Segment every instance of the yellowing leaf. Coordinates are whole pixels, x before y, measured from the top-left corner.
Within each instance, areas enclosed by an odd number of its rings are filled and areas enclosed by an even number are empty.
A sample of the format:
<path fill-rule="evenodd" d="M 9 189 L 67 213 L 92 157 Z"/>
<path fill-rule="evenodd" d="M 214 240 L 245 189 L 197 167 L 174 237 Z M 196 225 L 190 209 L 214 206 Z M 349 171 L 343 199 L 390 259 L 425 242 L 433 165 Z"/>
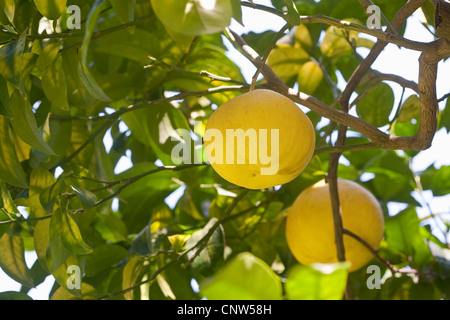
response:
<path fill-rule="evenodd" d="M 0 179 L 8 183 L 18 187 L 27 187 L 28 184 L 26 178 L 25 173 L 20 162 L 19 161 L 13 144 L 10 138 L 10 132 L 8 120 L 4 116 L 0 115 Z"/>
<path fill-rule="evenodd" d="M 298 77 L 299 90 L 307 94 L 313 94 L 317 88 L 318 88 L 322 81 L 324 76 L 321 67 L 312 61 L 309 61 L 302 65 L 299 72 Z"/>
<path fill-rule="evenodd" d="M 33 279 L 31 273 L 26 264 L 24 254 L 24 247 L 23 238 L 9 236 L 6 232 L 0 239 L 0 265 L 2 269 L 8 276 L 22 284 L 31 288 L 34 286 Z"/>

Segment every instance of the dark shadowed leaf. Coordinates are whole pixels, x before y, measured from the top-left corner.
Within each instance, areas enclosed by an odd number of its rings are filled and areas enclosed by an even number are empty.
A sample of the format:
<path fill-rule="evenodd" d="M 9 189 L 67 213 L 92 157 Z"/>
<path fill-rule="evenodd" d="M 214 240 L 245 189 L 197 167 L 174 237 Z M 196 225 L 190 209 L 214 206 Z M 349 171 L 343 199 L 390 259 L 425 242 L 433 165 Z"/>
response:
<path fill-rule="evenodd" d="M 404 259 L 402 260 L 411 261 L 414 266 L 421 266 L 428 265 L 433 259 L 430 250 L 426 244 L 420 232 L 420 223 L 415 209 L 412 207 L 406 209 L 394 216 L 386 219 L 385 224 L 385 234 L 389 249 L 396 253 Z"/>
<path fill-rule="evenodd" d="M 359 116 L 364 120 L 374 125 L 375 126 L 380 127 L 389 123 L 389 117 L 391 112 L 393 108 L 394 100 L 394 94 L 392 88 L 388 84 L 380 83 L 370 88 L 365 96 L 360 100 L 358 102 L 356 106 L 356 110 Z"/>
<path fill-rule="evenodd" d="M 211 275 L 215 271 L 214 269 L 224 261 L 224 231 L 221 226 L 217 227 L 208 240 L 205 247 L 198 254 L 198 248 L 203 246 L 198 244 L 217 222 L 217 218 L 212 218 L 203 229 L 192 234 L 186 244 L 186 249 L 188 250 L 194 247 L 197 247 L 188 253 L 188 257 L 192 262 L 192 267 L 198 272 L 204 275 Z"/>
<path fill-rule="evenodd" d="M 117 245 L 111 244 L 107 244 L 105 245 L 99 246 L 93 249 L 93 252 L 89 254 L 86 258 L 85 270 L 86 276 L 90 277 L 95 276 L 118 263 L 124 259 L 128 256 L 128 251 L 122 247 Z"/>
<path fill-rule="evenodd" d="M 71 187 L 77 196 L 80 200 L 82 204 L 84 209 L 87 210 L 91 209 L 95 204 L 97 200 L 97 198 L 95 194 L 87 190 L 84 190 L 78 187 L 72 185 Z"/>

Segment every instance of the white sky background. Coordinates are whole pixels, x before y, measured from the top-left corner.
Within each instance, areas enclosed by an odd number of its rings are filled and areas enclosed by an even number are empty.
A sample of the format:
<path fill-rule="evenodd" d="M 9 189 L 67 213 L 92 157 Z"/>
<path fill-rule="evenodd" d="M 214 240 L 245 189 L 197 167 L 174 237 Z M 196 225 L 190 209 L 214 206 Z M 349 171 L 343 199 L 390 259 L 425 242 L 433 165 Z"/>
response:
<path fill-rule="evenodd" d="M 388 45 L 373 65 L 373 68 L 383 72 L 397 74 L 409 80 L 418 81 L 418 53 L 410 50 L 400 49 L 393 45 Z M 419 171 L 423 170 L 433 163 L 438 167 L 442 165 L 450 165 L 450 136 L 446 134 L 444 130 L 440 130 L 436 135 L 433 141 L 432 147 L 416 156 L 412 164 L 413 170 Z M 238 33 L 246 33 L 250 31 L 261 32 L 269 29 L 277 31 L 286 24 L 284 20 L 271 14 L 249 8 L 243 6 L 244 22 L 245 28 L 233 20 L 231 29 Z M 418 41 L 427 42 L 434 40 L 432 36 L 420 23 L 416 15 L 408 21 L 408 26 L 405 37 Z M 450 60 L 445 63 L 441 62 L 439 66 L 437 94 L 439 98 L 450 91 Z M 238 52 L 232 48 L 228 56 L 240 66 L 247 81 L 250 82 L 256 68 Z M 424 195 L 433 212 L 450 212 L 450 196 L 433 198 L 431 192 L 426 192 Z M 49 275 L 43 283 L 28 293 L 34 300 L 47 300 L 49 292 L 54 282 L 53 277 Z M 0 268 L 0 292 L 9 291 L 19 291 L 22 286 L 8 277 Z M 116 170 L 123 171 L 131 166 L 130 155 L 121 159 Z M 30 268 L 36 259 L 36 254 L 27 252 L 26 257 L 27 264 Z M 401 88 L 395 84 L 394 89 L 397 102 L 401 94 Z M 419 216 L 425 216 L 429 214 L 428 210 L 418 208 Z M 182 195 L 182 188 L 173 195 L 172 202 Z M 270 0 L 257 0 L 256 3 L 270 6 Z M 392 205 L 390 209 L 397 211 L 404 208 L 400 205 Z M 106 137 L 105 142 L 108 151 L 111 145 L 110 137 Z M 361 54 L 366 55 L 368 51 L 360 50 Z M 404 99 L 412 92 L 407 91 Z M 441 103 L 441 109 L 445 106 Z"/>

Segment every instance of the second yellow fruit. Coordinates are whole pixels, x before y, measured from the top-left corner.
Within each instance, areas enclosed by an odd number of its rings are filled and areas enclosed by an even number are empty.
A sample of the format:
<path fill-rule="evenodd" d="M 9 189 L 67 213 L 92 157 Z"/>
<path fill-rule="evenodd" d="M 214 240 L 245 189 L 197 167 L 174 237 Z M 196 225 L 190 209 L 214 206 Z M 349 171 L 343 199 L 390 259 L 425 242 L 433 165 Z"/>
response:
<path fill-rule="evenodd" d="M 334 226 L 329 189 L 329 185 L 323 179 L 302 192 L 288 210 L 286 225 L 286 238 L 290 249 L 295 258 L 303 264 L 324 263 L 333 263 L 338 261 L 334 234 Z M 343 227 L 349 230 L 363 239 L 373 248 L 377 250 L 383 237 L 384 227 L 383 212 L 376 198 L 366 189 L 357 183 L 349 180 L 338 179 L 338 187 Z M 361 268 L 373 258 L 372 253 L 358 241 L 348 235 L 344 235 L 344 243 L 346 260 L 350 262 L 350 272 Z"/>
<path fill-rule="evenodd" d="M 215 171 L 226 180 L 236 185 L 250 189 L 262 189 L 287 183 L 295 178 L 305 169 L 314 153 L 315 137 L 314 127 L 309 119 L 297 105 L 285 96 L 271 90 L 259 89 L 238 96 L 226 102 L 213 112 L 208 121 L 205 128 L 205 142 L 207 157 Z"/>

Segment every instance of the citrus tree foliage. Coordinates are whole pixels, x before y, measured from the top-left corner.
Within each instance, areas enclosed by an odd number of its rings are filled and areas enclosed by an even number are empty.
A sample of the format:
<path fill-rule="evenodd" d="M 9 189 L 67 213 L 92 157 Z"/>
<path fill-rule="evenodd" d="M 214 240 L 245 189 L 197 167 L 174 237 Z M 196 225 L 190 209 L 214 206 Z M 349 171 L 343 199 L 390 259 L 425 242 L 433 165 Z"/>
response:
<path fill-rule="evenodd" d="M 273 0 L 271 8 L 258 5 L 258 1 L 220 0 L 215 1 L 161 0 L 2 0 L 0 11 L 0 193 L 0 268 L 23 286 L 20 293 L 6 292 L 0 296 L 13 299 L 29 299 L 27 292 L 52 274 L 56 282 L 49 296 L 54 299 L 309 299 L 341 299 L 348 281 L 353 297 L 361 299 L 433 299 L 450 297 L 450 252 L 446 241 L 449 225 L 437 211 L 420 220 L 416 210 L 424 204 L 420 195 L 430 190 L 436 198 L 450 193 L 450 166 L 432 166 L 421 172 L 412 171 L 411 163 L 422 151 L 383 147 L 381 143 L 373 145 L 365 134 L 349 128 L 337 176 L 356 181 L 371 191 L 384 207 L 385 233 L 380 250 L 369 264 L 378 268 L 382 282 L 377 289 L 366 267 L 349 274 L 345 263 L 323 266 L 304 266 L 295 261 L 286 244 L 284 226 L 286 211 L 302 190 L 327 176 L 338 125 L 326 117 L 327 113 L 307 112 L 316 129 L 316 154 L 304 172 L 294 180 L 278 188 L 246 191 L 221 179 L 201 157 L 201 130 L 215 107 L 251 88 L 239 67 L 227 55 L 226 41 L 243 52 L 242 40 L 246 42 L 287 86 L 296 88 L 336 110 L 342 89 L 336 85 L 339 74 L 347 82 L 363 59 L 357 48 L 373 48 L 374 42 L 360 35 L 373 29 L 365 27 L 368 16 L 364 8 L 371 1 L 297 0 Z M 351 106 L 360 120 L 394 136 L 414 136 L 420 123 L 420 92 L 414 82 L 370 70 L 358 85 Z M 237 38 L 228 27 L 232 19 L 243 24 L 243 7 L 264 10 L 287 21 L 282 33 L 271 31 L 244 34 Z M 407 1 L 378 1 L 384 30 Z M 437 130 L 450 131 L 449 99 L 441 98 Z M 173 161 L 172 152 L 181 142 L 188 146 L 200 161 Z M 425 14 L 427 29 L 434 30 L 434 5 L 429 1 L 414 1 Z M 394 105 L 393 80 L 405 89 L 401 102 Z M 35 251 L 39 259 L 29 268 L 24 258 L 26 251 Z M 133 165 L 123 171 L 117 163 L 127 156 Z M 387 205 L 399 202 L 404 210 L 394 215 Z M 391 39 L 403 39 L 404 23 Z M 190 132 L 193 141 L 183 140 L 181 128 Z M 266 78 L 256 82 L 256 87 L 267 87 Z M 333 21 L 346 20 L 351 24 L 333 25 Z M 167 200 L 175 190 L 181 197 Z M 199 285 L 199 290 L 191 285 L 193 278 Z M 382 39 L 383 30 L 373 35 Z"/>

